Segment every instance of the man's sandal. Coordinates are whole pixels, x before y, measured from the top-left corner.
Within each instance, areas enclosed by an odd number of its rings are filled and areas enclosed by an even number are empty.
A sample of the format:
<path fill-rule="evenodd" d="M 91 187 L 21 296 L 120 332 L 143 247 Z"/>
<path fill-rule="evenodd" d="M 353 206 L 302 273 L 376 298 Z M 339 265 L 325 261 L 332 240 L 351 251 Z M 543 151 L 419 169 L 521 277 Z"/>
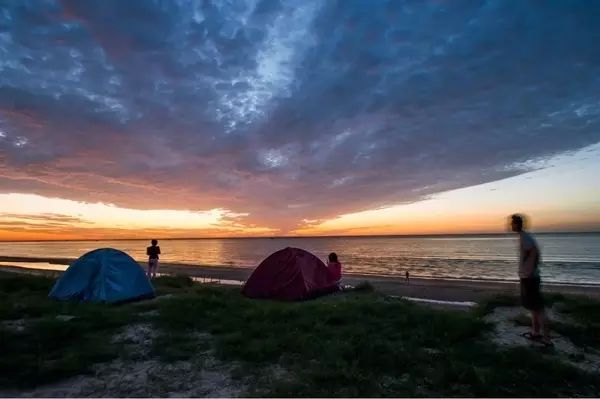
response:
<path fill-rule="evenodd" d="M 542 340 L 542 335 L 540 334 L 534 334 L 530 332 L 526 332 L 519 335 L 529 340 L 538 342 Z"/>

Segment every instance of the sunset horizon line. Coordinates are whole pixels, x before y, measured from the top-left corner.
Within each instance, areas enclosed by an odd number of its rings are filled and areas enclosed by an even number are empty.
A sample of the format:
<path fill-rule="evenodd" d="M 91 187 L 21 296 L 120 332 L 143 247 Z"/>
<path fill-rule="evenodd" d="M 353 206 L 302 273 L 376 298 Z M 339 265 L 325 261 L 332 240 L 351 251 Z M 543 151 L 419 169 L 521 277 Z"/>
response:
<path fill-rule="evenodd" d="M 503 232 L 472 232 L 456 233 L 390 234 L 358 234 L 346 235 L 342 234 L 330 235 L 291 235 L 269 236 L 218 236 L 196 237 L 162 237 L 148 236 L 148 238 L 92 238 L 70 239 L 36 239 L 22 240 L 0 239 L 0 243 L 21 242 L 81 242 L 104 241 L 147 241 L 151 239 L 174 241 L 193 240 L 237 239 L 299 239 L 322 238 L 388 238 L 396 237 L 400 238 L 437 237 L 501 236 L 509 236 L 515 233 L 507 231 Z M 545 231 L 532 229 L 537 235 L 570 234 L 584 235 L 589 234 L 600 234 L 600 230 L 565 230 L 559 231 L 551 230 Z"/>

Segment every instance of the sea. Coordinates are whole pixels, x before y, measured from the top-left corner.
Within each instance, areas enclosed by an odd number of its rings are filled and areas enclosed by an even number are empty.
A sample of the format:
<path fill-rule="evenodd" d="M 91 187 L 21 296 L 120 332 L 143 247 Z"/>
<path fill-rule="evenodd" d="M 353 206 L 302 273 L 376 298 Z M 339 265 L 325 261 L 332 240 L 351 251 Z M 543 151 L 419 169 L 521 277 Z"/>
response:
<path fill-rule="evenodd" d="M 330 252 L 336 252 L 346 272 L 369 275 L 390 276 L 403 276 L 407 270 L 411 277 L 446 279 L 517 281 L 517 238 L 513 235 L 496 235 L 408 236 L 273 238 L 165 239 L 158 241 L 162 251 L 161 262 L 199 267 L 223 266 L 245 268 L 254 268 L 271 253 L 288 246 L 306 249 L 324 260 Z M 600 233 L 547 233 L 535 235 L 542 252 L 541 274 L 544 282 L 600 285 Z M 146 259 L 145 251 L 150 240 L 101 240 L 96 241 L 8 242 L 0 242 L 0 257 L 63 258 L 76 258 L 93 249 L 108 247 L 122 250 L 141 262 Z M 0 262 L 1 266 L 16 262 Z M 28 266 L 23 261 L 21 266 Z"/>

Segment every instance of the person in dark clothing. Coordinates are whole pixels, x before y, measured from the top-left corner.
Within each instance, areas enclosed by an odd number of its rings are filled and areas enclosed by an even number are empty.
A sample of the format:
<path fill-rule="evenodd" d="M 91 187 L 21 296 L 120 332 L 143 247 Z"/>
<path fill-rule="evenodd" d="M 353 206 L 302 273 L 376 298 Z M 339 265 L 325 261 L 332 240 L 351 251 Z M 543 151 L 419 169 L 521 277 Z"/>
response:
<path fill-rule="evenodd" d="M 154 238 L 151 242 L 151 246 L 147 248 L 147 255 L 149 256 L 148 265 L 148 278 L 155 278 L 159 263 L 159 256 L 161 253 L 160 247 L 158 245 L 158 241 Z"/>
<path fill-rule="evenodd" d="M 539 268 L 540 259 L 541 257 L 539 248 L 535 240 L 532 235 L 524 230 L 524 216 L 515 214 L 511 216 L 511 230 L 519 235 L 519 266 L 518 270 L 520 281 L 521 298 L 523 307 L 531 312 L 532 322 L 532 331 L 522 334 L 528 339 L 541 342 L 546 346 L 553 346 L 549 336 L 548 325 L 543 298 L 540 289 L 541 282 Z"/>
<path fill-rule="evenodd" d="M 339 284 L 342 276 L 342 266 L 338 259 L 337 254 L 333 252 L 329 254 L 327 267 L 328 267 L 329 278 L 332 283 Z"/>

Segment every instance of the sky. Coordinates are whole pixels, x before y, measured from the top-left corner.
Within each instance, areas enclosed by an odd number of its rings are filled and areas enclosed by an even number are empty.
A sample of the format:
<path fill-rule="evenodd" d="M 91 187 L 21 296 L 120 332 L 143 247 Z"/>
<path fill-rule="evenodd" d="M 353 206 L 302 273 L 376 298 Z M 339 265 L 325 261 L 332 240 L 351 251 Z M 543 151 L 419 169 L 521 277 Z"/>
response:
<path fill-rule="evenodd" d="M 306 235 L 471 233 L 504 231 L 507 214 L 524 211 L 538 231 L 600 231 L 600 45 L 600 3 L 585 1 L 536 2 L 532 1 L 270 0 L 202 1 L 103 0 L 99 1 L 5 0 L 0 3 L 0 240 L 45 239 Z"/>

